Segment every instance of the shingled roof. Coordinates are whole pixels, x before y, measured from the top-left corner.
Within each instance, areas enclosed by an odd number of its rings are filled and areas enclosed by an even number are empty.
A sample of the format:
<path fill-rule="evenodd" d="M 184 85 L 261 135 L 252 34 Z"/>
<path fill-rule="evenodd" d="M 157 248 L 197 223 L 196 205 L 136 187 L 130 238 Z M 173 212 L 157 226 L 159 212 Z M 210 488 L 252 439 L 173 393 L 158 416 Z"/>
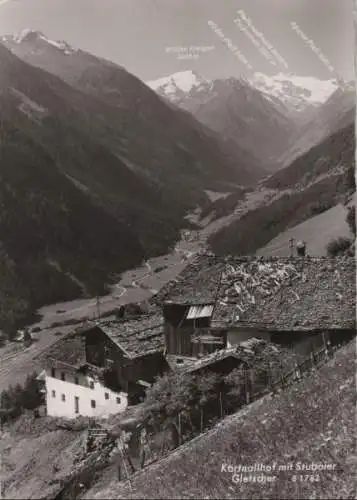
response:
<path fill-rule="evenodd" d="M 64 367 L 72 368 L 76 370 L 83 366 L 86 362 L 85 350 L 85 346 L 81 338 L 75 333 L 71 333 L 71 334 L 57 341 L 47 350 L 43 354 L 39 356 L 39 360 L 46 366 L 59 367 L 63 366 Z"/>
<path fill-rule="evenodd" d="M 147 316 L 143 315 L 133 319 L 127 320 L 110 321 L 104 322 L 100 320 L 90 321 L 72 333 L 60 339 L 47 350 L 39 356 L 39 361 L 46 366 L 53 367 L 71 368 L 77 370 L 86 365 L 85 344 L 81 334 L 97 326 L 116 344 L 125 352 L 128 358 L 132 359 L 150 354 L 154 352 L 163 351 L 164 347 L 163 322 L 161 314 L 156 314 Z"/>
<path fill-rule="evenodd" d="M 356 275 L 354 258 L 345 258 L 341 259 L 316 259 L 307 261 L 300 269 L 300 276 L 292 282 L 291 286 L 285 286 L 254 312 L 255 321 L 265 324 L 274 324 L 275 329 L 283 330 L 287 328 L 291 330 L 332 329 L 351 329 L 356 327 Z"/>
<path fill-rule="evenodd" d="M 152 352 L 156 352 L 164 349 L 163 319 L 161 314 L 154 314 L 156 315 L 141 316 L 135 319 L 120 321 L 98 322 L 97 325 L 114 343 L 124 351 L 128 358 L 133 358 L 146 355 Z"/>
<path fill-rule="evenodd" d="M 182 304 L 215 303 L 212 321 L 219 323 L 250 326 L 258 325 L 274 329 L 291 330 L 332 328 L 354 328 L 356 318 L 355 309 L 355 260 L 350 257 L 335 258 L 317 257 L 271 257 L 267 258 L 259 257 L 219 258 L 211 255 L 199 258 L 185 269 L 177 279 L 162 290 L 155 300 L 168 301 Z"/>
<path fill-rule="evenodd" d="M 160 305 L 166 301 L 171 301 L 177 304 L 188 305 L 196 305 L 211 304 L 215 303 L 219 280 L 222 273 L 225 267 L 225 262 L 211 255 L 204 255 L 193 260 L 176 278 L 169 282 L 151 299 L 151 303 Z"/>

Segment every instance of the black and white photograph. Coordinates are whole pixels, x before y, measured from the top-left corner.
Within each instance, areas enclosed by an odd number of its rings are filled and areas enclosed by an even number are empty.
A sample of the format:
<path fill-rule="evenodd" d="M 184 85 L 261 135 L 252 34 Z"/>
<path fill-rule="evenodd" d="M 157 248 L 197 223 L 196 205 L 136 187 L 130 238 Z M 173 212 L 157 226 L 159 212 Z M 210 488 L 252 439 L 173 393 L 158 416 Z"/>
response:
<path fill-rule="evenodd" d="M 357 498 L 356 281 L 356 184 L 355 163 L 357 4 L 354 0 L 0 0 L 0 500 L 211 499 L 337 500 Z"/>

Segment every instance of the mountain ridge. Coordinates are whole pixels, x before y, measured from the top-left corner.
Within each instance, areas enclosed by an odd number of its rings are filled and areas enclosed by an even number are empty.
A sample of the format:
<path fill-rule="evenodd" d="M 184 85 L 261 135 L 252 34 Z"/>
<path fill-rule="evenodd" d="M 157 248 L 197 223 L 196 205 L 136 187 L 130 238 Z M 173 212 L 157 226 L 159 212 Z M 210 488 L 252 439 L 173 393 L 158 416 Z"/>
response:
<path fill-rule="evenodd" d="M 2 277 L 0 327 L 9 332 L 42 305 L 71 299 L 87 294 L 92 295 L 105 293 L 107 285 L 124 270 L 135 267 L 149 257 L 164 253 L 178 240 L 181 229 L 189 224 L 185 219 L 186 212 L 209 203 L 205 188 L 253 181 L 256 174 L 249 172 L 249 161 L 240 167 L 232 154 L 210 130 L 206 129 L 187 113 L 173 109 L 137 79 L 115 65 L 105 63 L 102 77 L 110 80 L 111 68 L 122 97 L 118 100 L 105 92 L 91 77 L 98 72 L 91 66 L 88 84 L 94 91 L 84 90 L 39 67 L 25 62 L 0 43 L 0 163 L 2 216 L 0 220 L 0 273 Z M 79 51 L 70 55 L 40 39 L 40 43 L 51 47 L 51 54 L 58 49 L 64 58 L 83 57 Z M 94 68 L 101 67 L 101 60 L 86 54 L 84 64 L 95 62 Z M 87 70 L 82 70 L 75 78 L 88 78 Z"/>
<path fill-rule="evenodd" d="M 15 42 L 12 36 L 3 37 L 3 42 L 7 48 L 24 61 L 32 65 L 40 68 L 60 78 L 73 87 L 80 91 L 106 103 L 112 110 L 114 114 L 121 111 L 123 125 L 128 129 L 132 128 L 134 124 L 138 128 L 137 133 L 143 135 L 145 131 L 148 143 L 155 130 L 148 122 L 150 117 L 157 115 L 161 122 L 165 121 L 165 126 L 161 132 L 167 136 L 171 135 L 171 141 L 176 141 L 177 132 L 172 125 L 173 119 L 180 128 L 180 135 L 184 135 L 184 128 L 196 129 L 196 143 L 200 143 L 204 140 L 206 149 L 210 150 L 210 154 L 206 154 L 207 163 L 213 169 L 214 158 L 221 163 L 220 168 L 223 175 L 223 159 L 218 156 L 217 151 L 227 159 L 230 158 L 230 165 L 227 174 L 231 171 L 230 177 L 238 179 L 240 183 L 253 182 L 266 173 L 264 169 L 254 156 L 245 151 L 238 151 L 211 129 L 200 124 L 191 115 L 179 109 L 173 108 L 163 101 L 140 80 L 126 71 L 123 67 L 101 58 L 80 50 L 67 54 L 44 41 L 42 36 L 35 32 L 31 32 L 33 36 L 29 40 L 25 37 L 20 43 Z M 136 146 L 131 154 L 136 155 L 140 149 Z M 214 143 L 214 147 L 209 146 L 208 141 Z M 174 156 L 170 162 L 176 162 Z M 145 144 L 141 144 L 142 151 Z"/>

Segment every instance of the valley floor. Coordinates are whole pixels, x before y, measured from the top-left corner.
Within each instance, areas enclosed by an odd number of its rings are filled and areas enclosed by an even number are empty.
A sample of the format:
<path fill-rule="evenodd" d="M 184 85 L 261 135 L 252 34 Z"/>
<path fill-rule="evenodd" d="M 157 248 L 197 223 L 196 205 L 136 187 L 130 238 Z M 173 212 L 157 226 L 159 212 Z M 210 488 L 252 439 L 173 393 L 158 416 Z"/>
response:
<path fill-rule="evenodd" d="M 110 294 L 100 298 L 99 305 L 100 314 L 112 311 L 120 305 L 147 300 L 166 283 L 176 277 L 206 244 L 207 240 L 211 234 L 240 217 L 245 212 L 266 203 L 274 197 L 274 191 L 261 189 L 248 193 L 245 201 L 230 215 L 217 220 L 206 219 L 200 222 L 201 226 L 198 236 L 188 241 L 183 238 L 176 246 L 172 253 L 150 259 L 141 267 L 123 273 L 121 279 L 112 289 Z M 10 384 L 22 383 L 28 374 L 36 370 L 40 372 L 42 368 L 37 361 L 37 357 L 60 338 L 59 333 L 63 335 L 74 329 L 76 323 L 98 316 L 98 307 L 96 298 L 88 298 L 42 307 L 38 312 L 43 318 L 34 326 L 41 330 L 32 334 L 35 341 L 33 345 L 26 349 L 16 343 L 0 348 L 0 391 L 7 388 Z M 286 256 L 290 254 L 289 241 L 290 237 L 307 241 L 308 251 L 313 255 L 324 255 L 326 245 L 331 238 L 348 235 L 348 229 L 345 219 L 345 208 L 340 204 L 331 209 L 308 220 L 301 224 L 284 232 L 256 253 L 263 255 L 277 255 Z M 192 214 L 190 219 L 199 223 L 198 214 Z"/>

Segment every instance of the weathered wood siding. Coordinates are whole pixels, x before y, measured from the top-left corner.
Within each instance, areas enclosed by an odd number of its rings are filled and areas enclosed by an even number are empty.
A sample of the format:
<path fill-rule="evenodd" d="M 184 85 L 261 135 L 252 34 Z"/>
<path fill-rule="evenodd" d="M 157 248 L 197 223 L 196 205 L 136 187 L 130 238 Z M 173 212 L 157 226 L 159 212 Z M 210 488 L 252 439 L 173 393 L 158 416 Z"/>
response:
<path fill-rule="evenodd" d="M 199 329 L 210 327 L 210 318 L 189 319 L 189 320 L 185 319 L 190 306 L 174 304 L 165 304 L 163 308 L 164 322 L 165 320 L 164 329 L 165 342 L 167 354 L 193 356 L 195 348 L 192 342 L 192 338 Z"/>
<path fill-rule="evenodd" d="M 169 367 L 164 356 L 162 352 L 155 352 L 136 358 L 132 360 L 124 360 L 126 361 L 124 369 L 124 376 L 127 381 L 135 382 L 140 379 L 148 382 L 152 382 L 158 375 L 162 375 L 164 372 L 169 370 Z"/>

